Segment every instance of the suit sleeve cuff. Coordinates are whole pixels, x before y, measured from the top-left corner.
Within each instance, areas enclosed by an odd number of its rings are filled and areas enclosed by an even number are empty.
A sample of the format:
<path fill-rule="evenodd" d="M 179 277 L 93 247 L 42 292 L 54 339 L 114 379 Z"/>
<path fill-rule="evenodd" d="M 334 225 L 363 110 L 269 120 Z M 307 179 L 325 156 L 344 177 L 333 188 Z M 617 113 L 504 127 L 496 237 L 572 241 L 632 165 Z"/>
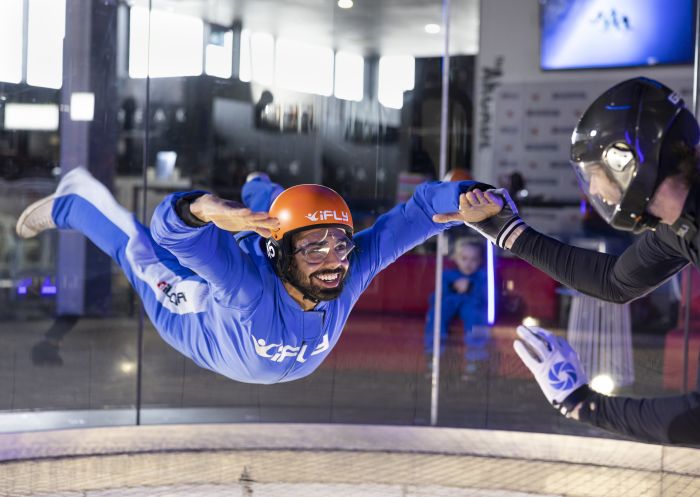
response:
<path fill-rule="evenodd" d="M 176 200 L 175 209 L 178 216 L 187 226 L 197 228 L 205 226 L 210 223 L 202 221 L 192 214 L 190 207 L 193 202 L 206 193 L 202 192 L 195 192 L 190 194 L 183 196 Z"/>

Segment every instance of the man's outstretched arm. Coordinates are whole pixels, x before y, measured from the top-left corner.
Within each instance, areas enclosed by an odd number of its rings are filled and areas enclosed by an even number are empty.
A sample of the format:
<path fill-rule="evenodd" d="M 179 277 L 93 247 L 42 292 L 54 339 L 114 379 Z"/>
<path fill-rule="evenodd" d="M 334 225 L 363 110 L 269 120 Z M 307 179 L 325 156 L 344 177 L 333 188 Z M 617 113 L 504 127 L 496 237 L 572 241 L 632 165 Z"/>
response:
<path fill-rule="evenodd" d="M 388 212 L 380 216 L 372 227 L 357 234 L 354 238 L 358 248 L 355 259 L 361 268 L 359 272 L 362 279 L 361 289 L 364 289 L 375 275 L 406 252 L 444 230 L 464 223 L 464 218 L 454 219 L 441 216 L 459 211 L 460 196 L 479 184 L 471 181 L 463 182 L 430 182 L 421 184 L 407 202 L 396 206 Z M 479 212 L 474 219 L 483 219 L 486 215 Z"/>
<path fill-rule="evenodd" d="M 269 217 L 267 213 L 254 213 L 240 204 L 224 200 L 204 192 L 183 192 L 170 195 L 163 200 L 154 213 L 151 224 L 151 233 L 158 244 L 175 255 L 182 265 L 194 271 L 211 284 L 214 296 L 224 305 L 245 308 L 258 299 L 262 292 L 260 276 L 257 268 L 252 261 L 239 247 L 231 232 L 251 230 L 267 237 L 277 225 L 277 221 Z"/>

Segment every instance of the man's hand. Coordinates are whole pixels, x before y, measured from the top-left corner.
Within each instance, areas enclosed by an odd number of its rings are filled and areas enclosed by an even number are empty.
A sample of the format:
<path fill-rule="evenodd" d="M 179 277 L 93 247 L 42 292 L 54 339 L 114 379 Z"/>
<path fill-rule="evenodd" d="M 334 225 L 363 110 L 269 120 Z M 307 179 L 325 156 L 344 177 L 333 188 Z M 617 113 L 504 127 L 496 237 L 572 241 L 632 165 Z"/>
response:
<path fill-rule="evenodd" d="M 459 210 L 455 212 L 443 214 L 437 214 L 433 216 L 433 221 L 441 223 L 454 222 L 475 223 L 489 218 L 499 213 L 503 207 L 503 200 L 489 191 L 483 193 L 480 189 L 475 189 L 459 195 Z"/>
<path fill-rule="evenodd" d="M 469 289 L 470 285 L 470 280 L 467 278 L 461 278 L 453 282 L 452 287 L 456 294 L 457 293 L 462 294 L 466 293 Z"/>
<path fill-rule="evenodd" d="M 267 239 L 272 236 L 272 231 L 279 229 L 279 221 L 265 212 L 253 212 L 240 203 L 220 198 L 210 194 L 206 194 L 196 199 L 190 206 L 191 213 L 203 222 L 211 222 L 221 229 L 232 232 L 249 231 L 254 231 Z"/>
<path fill-rule="evenodd" d="M 521 326 L 517 327 L 517 333 L 520 339 L 514 342 L 514 348 L 519 357 L 533 374 L 548 401 L 555 407 L 561 410 L 563 414 L 568 414 L 586 397 L 588 379 L 580 364 L 578 356 L 565 339 L 557 336 L 542 328 Z"/>
<path fill-rule="evenodd" d="M 460 196 L 460 207 L 458 212 L 433 216 L 433 221 L 438 222 L 463 221 L 470 227 L 478 232 L 492 243 L 501 248 L 510 249 L 514 241 L 527 226 L 518 215 L 518 211 L 506 189 L 494 189 L 483 192 L 477 188 Z"/>

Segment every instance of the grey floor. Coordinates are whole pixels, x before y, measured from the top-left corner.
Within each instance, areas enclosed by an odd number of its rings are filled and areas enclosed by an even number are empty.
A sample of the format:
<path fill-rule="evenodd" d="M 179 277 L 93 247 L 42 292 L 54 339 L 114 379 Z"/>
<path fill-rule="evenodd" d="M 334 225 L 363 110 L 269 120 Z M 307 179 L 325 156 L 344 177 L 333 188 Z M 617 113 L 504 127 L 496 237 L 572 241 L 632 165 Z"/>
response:
<path fill-rule="evenodd" d="M 41 340 L 52 320 L 0 320 L 0 431 L 13 431 L 23 422 L 16 416 L 31 413 L 117 410 L 128 413 L 121 423 L 132 423 L 137 405 L 141 407 L 141 422 L 197 422 L 197 418 L 219 422 L 301 422 L 418 425 L 429 425 L 431 382 L 422 353 L 409 357 L 410 364 L 400 372 L 381 367 L 382 355 L 377 356 L 377 367 L 352 368 L 342 351 L 353 337 L 342 338 L 337 348 L 320 369 L 306 379 L 277 385 L 255 385 L 239 383 L 198 367 L 165 344 L 147 322 L 145 326 L 141 397 L 139 401 L 137 386 L 137 318 L 119 318 L 81 319 L 64 339 L 60 349 L 61 366 L 35 365 L 31 358 L 31 347 Z M 465 379 L 456 337 L 442 357 L 439 397 L 439 426 L 445 426 L 601 435 L 600 432 L 563 418 L 547 405 L 535 382 L 528 378 L 506 377 L 487 366 L 476 378 Z M 662 342 L 656 336 L 636 337 L 635 356 L 637 382 L 624 393 L 642 395 L 673 393 L 662 390 Z M 492 351 L 491 360 L 498 361 L 498 351 Z M 171 409 L 179 409 L 175 415 L 166 414 Z M 2 423 L 3 417 L 14 421 Z"/>

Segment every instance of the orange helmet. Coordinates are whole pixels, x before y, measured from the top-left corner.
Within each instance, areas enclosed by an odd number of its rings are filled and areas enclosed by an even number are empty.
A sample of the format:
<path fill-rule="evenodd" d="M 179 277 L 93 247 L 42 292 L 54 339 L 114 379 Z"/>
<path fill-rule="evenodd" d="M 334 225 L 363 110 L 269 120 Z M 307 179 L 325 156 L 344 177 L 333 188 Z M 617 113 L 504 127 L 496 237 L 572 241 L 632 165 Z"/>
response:
<path fill-rule="evenodd" d="M 327 187 L 315 184 L 302 184 L 287 189 L 280 193 L 270 206 L 269 214 L 279 220 L 280 226 L 266 242 L 266 255 L 272 261 L 279 276 L 285 278 L 293 250 L 290 236 L 297 232 L 309 229 L 327 227 L 338 227 L 344 230 L 350 238 L 353 233 L 353 223 L 350 211 L 346 203 L 338 193 Z"/>
<path fill-rule="evenodd" d="M 302 184 L 284 190 L 274 201 L 269 210 L 270 216 L 275 217 L 280 221 L 280 229 L 273 233 L 273 238 L 279 242 L 287 234 L 303 229 L 308 229 L 316 227 L 337 226 L 342 228 L 351 236 L 353 231 L 353 223 L 350 211 L 346 203 L 340 195 L 330 188 L 314 184 Z"/>

